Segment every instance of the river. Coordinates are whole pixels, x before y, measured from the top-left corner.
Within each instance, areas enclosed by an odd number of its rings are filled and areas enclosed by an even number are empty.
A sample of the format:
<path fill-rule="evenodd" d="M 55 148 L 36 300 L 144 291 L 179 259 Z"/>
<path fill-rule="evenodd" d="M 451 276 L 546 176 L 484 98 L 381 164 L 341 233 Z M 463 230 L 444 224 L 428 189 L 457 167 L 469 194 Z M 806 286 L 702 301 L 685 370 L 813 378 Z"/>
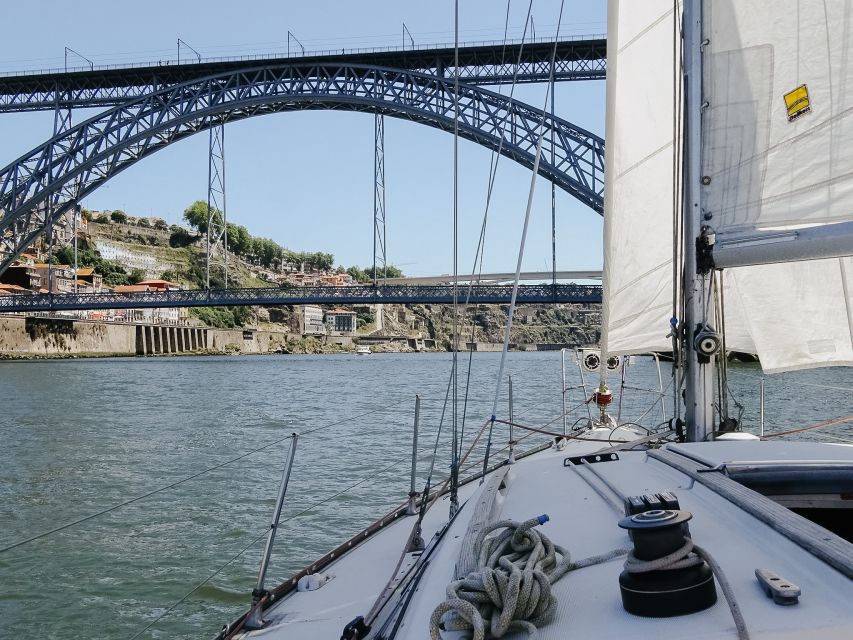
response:
<path fill-rule="evenodd" d="M 143 358 L 4 362 L 0 400 L 0 549 L 121 504 L 109 512 L 0 553 L 0 637 L 78 638 L 85 637 L 131 639 L 165 613 L 141 638 L 208 638 L 247 607 L 291 434 L 302 433 L 267 584 L 279 582 L 401 502 L 408 490 L 414 394 L 423 394 L 419 481 L 426 477 L 449 376 L 450 354 L 376 354 L 304 356 Z M 767 432 L 803 426 L 853 413 L 853 368 L 800 371 L 766 378 Z M 507 370 L 514 378 L 515 421 L 562 431 L 559 352 L 510 353 Z M 482 353 L 474 355 L 464 439 L 467 443 L 491 414 L 499 353 Z M 754 432 L 758 427 L 758 391 L 761 374 L 756 365 L 735 365 L 730 376 L 731 391 L 744 405 L 744 425 Z M 623 418 L 659 423 L 660 409 L 653 394 L 636 391 L 623 407 Z M 653 361 L 640 358 L 627 372 L 632 386 L 658 387 Z M 450 452 L 449 409 L 435 467 L 437 478 L 446 475 Z M 460 354 L 459 403 L 464 402 L 468 354 Z M 830 431 L 837 440 L 853 442 L 853 429 L 848 424 Z M 508 417 L 505 384 L 499 402 L 498 417 Z M 498 451 L 505 446 L 508 434 L 502 428 L 494 435 Z M 578 385 L 577 368 L 570 364 L 568 386 Z M 576 389 L 567 394 L 570 406 L 580 401 L 582 393 Z M 798 437 L 819 438 L 822 432 L 806 432 Z"/>

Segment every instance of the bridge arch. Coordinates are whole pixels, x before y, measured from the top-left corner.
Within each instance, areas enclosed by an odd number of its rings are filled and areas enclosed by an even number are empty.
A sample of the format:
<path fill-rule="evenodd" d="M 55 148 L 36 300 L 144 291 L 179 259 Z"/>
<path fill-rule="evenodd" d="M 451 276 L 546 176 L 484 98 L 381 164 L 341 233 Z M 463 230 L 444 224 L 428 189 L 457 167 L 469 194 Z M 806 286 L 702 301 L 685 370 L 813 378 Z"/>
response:
<path fill-rule="evenodd" d="M 81 199 L 121 171 L 169 144 L 223 123 L 271 113 L 311 109 L 330 109 L 381 113 L 449 131 L 454 131 L 454 79 L 395 69 L 368 66 L 312 64 L 244 69 L 218 74 L 161 89 L 108 110 L 51 139 L 0 170 L 0 241 L 7 256 L 0 264 L 0 273 L 43 231 L 48 201 L 52 202 L 51 223 Z M 539 173 L 599 213 L 603 212 L 604 141 L 600 137 L 524 103 L 475 86 L 459 84 L 459 135 L 497 151 L 532 170 L 539 133 L 545 128 Z"/>

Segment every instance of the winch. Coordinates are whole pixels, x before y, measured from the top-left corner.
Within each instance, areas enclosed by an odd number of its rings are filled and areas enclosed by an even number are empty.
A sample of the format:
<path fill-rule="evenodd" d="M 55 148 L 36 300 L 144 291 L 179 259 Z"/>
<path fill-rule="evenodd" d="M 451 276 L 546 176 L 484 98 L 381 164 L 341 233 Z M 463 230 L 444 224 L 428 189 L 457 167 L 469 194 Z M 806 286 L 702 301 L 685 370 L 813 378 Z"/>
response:
<path fill-rule="evenodd" d="M 706 562 L 692 551 L 693 543 L 690 537 L 687 523 L 692 517 L 691 512 L 674 509 L 653 509 L 630 515 L 619 521 L 619 526 L 629 531 L 634 547 L 619 578 L 623 607 L 632 614 L 653 617 L 668 617 L 697 612 L 712 606 L 716 601 L 716 591 L 713 574 Z"/>

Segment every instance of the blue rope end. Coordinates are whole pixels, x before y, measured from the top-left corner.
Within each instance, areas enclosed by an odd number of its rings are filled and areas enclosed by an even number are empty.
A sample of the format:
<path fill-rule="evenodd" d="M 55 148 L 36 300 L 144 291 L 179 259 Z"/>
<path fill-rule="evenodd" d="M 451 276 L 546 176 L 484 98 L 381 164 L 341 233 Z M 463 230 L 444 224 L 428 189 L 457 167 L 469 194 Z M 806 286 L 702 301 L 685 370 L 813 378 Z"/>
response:
<path fill-rule="evenodd" d="M 673 316 L 670 320 L 670 325 L 673 327 L 677 327 L 678 322 L 677 318 Z"/>
<path fill-rule="evenodd" d="M 491 417 L 491 421 L 493 424 L 496 420 L 496 417 L 497 416 L 493 415 Z"/>
<path fill-rule="evenodd" d="M 550 520 L 549 516 L 547 514 L 543 514 L 537 517 L 537 518 L 539 525 L 543 525 Z"/>

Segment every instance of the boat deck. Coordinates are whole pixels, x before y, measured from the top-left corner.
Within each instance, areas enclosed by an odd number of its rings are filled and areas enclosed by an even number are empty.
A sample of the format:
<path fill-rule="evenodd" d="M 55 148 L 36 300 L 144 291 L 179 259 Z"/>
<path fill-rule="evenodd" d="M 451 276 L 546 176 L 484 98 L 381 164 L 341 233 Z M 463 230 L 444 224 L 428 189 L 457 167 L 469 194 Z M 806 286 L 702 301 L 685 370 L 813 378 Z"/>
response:
<path fill-rule="evenodd" d="M 742 611 L 751 638 L 853 638 L 853 585 L 850 575 L 820 559 L 776 529 L 686 473 L 645 452 L 618 451 L 619 460 L 578 467 L 564 465 L 565 457 L 599 450 L 598 443 L 573 441 L 562 452 L 551 448 L 512 464 L 492 503 L 490 521 L 505 519 L 524 520 L 547 513 L 551 520 L 539 529 L 555 543 L 569 550 L 574 561 L 633 546 L 627 534 L 615 524 L 623 515 L 618 500 L 592 472 L 596 472 L 625 496 L 672 491 L 683 509 L 694 513 L 689 525 L 693 541 L 707 550 L 722 567 Z M 336 576 L 319 590 L 294 593 L 272 606 L 263 617 L 269 622 L 263 630 L 245 633 L 244 638 L 339 638 L 343 627 L 357 615 L 366 615 L 392 574 L 415 518 L 403 518 L 342 557 L 327 572 Z M 569 572 L 553 586 L 560 605 L 555 620 L 539 629 L 542 640 L 572 637 L 616 638 L 645 637 L 664 639 L 737 637 L 735 624 L 719 585 L 717 603 L 704 611 L 680 617 L 650 618 L 631 615 L 622 608 L 618 579 L 624 564 L 621 558 Z M 429 638 L 429 619 L 436 606 L 445 599 L 445 588 L 453 579 L 464 538 L 484 486 L 472 483 L 459 489 L 463 508 L 430 555 L 413 595 L 393 634 L 394 622 L 386 628 L 383 638 Z M 725 461 L 753 459 L 765 452 L 764 458 L 777 459 L 782 443 L 749 443 L 745 455 L 735 442 L 669 446 L 664 453 L 703 470 Z M 803 589 L 799 604 L 780 607 L 764 594 L 753 573 L 758 568 L 771 570 Z M 853 446 L 809 444 L 802 448 L 802 459 L 829 459 L 853 464 Z M 853 545 L 785 510 L 808 531 L 821 531 L 822 541 L 840 555 L 840 566 L 853 566 Z M 449 505 L 445 497 L 428 512 L 423 524 L 426 545 L 446 522 Z M 786 443 L 785 460 L 795 460 L 799 447 Z M 421 554 L 409 554 L 401 572 L 413 566 Z M 462 632 L 443 632 L 444 639 L 470 637 Z M 776 504 L 750 491 L 755 502 Z M 514 632 L 503 637 L 522 638 L 527 634 Z"/>

